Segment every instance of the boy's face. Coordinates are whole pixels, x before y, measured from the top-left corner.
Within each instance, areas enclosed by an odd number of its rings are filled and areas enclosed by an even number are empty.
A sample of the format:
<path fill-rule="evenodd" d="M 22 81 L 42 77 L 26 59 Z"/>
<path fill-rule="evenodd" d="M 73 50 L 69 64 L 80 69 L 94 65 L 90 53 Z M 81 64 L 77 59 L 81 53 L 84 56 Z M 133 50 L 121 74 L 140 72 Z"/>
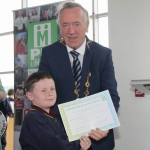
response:
<path fill-rule="evenodd" d="M 32 101 L 33 105 L 35 105 L 41 108 L 47 112 L 49 113 L 50 107 L 51 107 L 55 104 L 56 100 L 56 95 L 55 84 L 53 80 L 52 79 L 48 79 L 46 78 L 41 80 L 36 83 L 34 83 L 32 92 L 27 92 L 26 95 L 28 98 L 28 99 Z"/>

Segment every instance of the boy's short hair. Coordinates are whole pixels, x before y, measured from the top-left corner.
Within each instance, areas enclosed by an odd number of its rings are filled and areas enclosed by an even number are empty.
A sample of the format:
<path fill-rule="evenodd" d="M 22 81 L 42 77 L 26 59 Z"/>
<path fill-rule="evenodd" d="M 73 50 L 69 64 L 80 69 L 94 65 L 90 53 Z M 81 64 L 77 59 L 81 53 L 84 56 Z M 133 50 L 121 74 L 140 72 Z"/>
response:
<path fill-rule="evenodd" d="M 41 71 L 39 72 L 35 72 L 32 74 L 27 78 L 25 86 L 26 92 L 30 92 L 29 91 L 31 92 L 32 91 L 34 87 L 34 83 L 35 83 L 43 79 L 47 78 L 48 79 L 52 79 L 53 80 L 52 76 L 48 73 L 46 72 Z"/>
<path fill-rule="evenodd" d="M 7 93 L 8 96 L 14 95 L 14 89 L 9 89 Z"/>

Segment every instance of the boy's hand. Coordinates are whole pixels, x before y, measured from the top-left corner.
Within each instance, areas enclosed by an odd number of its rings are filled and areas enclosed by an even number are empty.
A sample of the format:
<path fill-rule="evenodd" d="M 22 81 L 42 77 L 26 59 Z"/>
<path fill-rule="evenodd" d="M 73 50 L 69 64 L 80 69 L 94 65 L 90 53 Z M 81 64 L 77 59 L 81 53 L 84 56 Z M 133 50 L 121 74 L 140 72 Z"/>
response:
<path fill-rule="evenodd" d="M 91 133 L 89 133 L 89 137 L 90 137 L 95 140 L 97 141 L 107 136 L 107 135 L 109 131 L 110 130 L 103 131 L 98 128 L 95 129 L 97 130 L 91 130 Z"/>
<path fill-rule="evenodd" d="M 89 149 L 91 145 L 91 140 L 87 137 L 85 136 L 81 136 L 80 139 L 80 143 L 81 149 L 79 150 L 88 150 Z"/>

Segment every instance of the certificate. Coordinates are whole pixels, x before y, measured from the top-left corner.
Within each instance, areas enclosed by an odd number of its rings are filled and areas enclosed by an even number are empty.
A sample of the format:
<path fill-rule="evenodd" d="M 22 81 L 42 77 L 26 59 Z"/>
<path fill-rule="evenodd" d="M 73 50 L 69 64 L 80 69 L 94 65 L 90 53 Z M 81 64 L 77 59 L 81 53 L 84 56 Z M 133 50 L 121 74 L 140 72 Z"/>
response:
<path fill-rule="evenodd" d="M 58 106 L 62 119 L 67 135 L 68 135 L 69 141 L 73 141 L 78 139 L 82 136 L 80 135 L 85 135 L 87 136 L 89 132 L 93 129 L 95 130 L 97 127 L 104 131 L 106 130 L 120 126 L 120 122 L 119 121 L 113 104 L 108 90 L 102 92 L 79 99 L 71 101 L 66 103 L 60 104 Z"/>

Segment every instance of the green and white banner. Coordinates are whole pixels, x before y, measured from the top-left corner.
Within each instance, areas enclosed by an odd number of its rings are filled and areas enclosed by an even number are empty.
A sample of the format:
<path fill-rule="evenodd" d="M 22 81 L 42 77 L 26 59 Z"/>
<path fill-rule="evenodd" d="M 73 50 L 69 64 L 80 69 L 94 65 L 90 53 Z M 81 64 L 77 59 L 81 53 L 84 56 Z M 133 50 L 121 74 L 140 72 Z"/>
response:
<path fill-rule="evenodd" d="M 47 21 L 39 22 L 28 24 L 28 75 L 30 75 L 32 73 L 37 71 L 40 61 L 41 54 L 42 52 L 42 48 L 55 42 L 58 40 L 58 27 L 56 21 L 57 20 L 49 20 Z"/>

